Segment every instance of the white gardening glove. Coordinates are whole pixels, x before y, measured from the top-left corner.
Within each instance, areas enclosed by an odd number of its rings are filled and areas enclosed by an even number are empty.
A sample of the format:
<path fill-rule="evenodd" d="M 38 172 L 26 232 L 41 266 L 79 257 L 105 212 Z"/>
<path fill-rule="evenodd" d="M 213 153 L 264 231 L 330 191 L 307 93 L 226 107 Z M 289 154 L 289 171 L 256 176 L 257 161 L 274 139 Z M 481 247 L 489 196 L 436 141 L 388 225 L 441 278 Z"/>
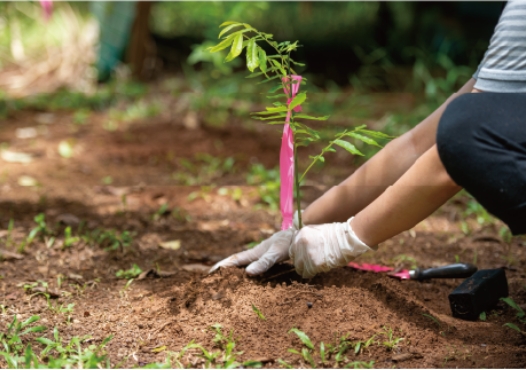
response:
<path fill-rule="evenodd" d="M 352 260 L 358 256 L 370 250 L 376 250 L 377 247 L 372 248 L 363 243 L 356 235 L 351 228 L 350 223 L 351 217 L 347 222 L 305 226 L 298 232 L 293 243 L 290 248 L 289 254 L 295 266 L 297 273 L 304 278 L 310 278 L 321 272 L 326 272 L 333 268 L 347 265 Z"/>
<path fill-rule="evenodd" d="M 248 265 L 246 271 L 248 275 L 258 275 L 263 273 L 275 264 L 289 259 L 289 250 L 297 230 L 298 220 L 297 211 L 294 216 L 294 226 L 286 230 L 279 231 L 252 249 L 237 253 L 215 264 L 209 271 L 210 273 L 221 267 L 243 266 Z"/>
<path fill-rule="evenodd" d="M 289 249 L 297 231 L 294 227 L 289 229 L 280 231 L 274 234 L 269 238 L 263 241 L 254 248 L 241 252 L 235 254 L 217 263 L 210 269 L 209 274 L 220 267 L 243 266 L 249 264 L 246 269 L 247 275 L 258 275 L 263 273 L 275 264 L 289 259 Z"/>

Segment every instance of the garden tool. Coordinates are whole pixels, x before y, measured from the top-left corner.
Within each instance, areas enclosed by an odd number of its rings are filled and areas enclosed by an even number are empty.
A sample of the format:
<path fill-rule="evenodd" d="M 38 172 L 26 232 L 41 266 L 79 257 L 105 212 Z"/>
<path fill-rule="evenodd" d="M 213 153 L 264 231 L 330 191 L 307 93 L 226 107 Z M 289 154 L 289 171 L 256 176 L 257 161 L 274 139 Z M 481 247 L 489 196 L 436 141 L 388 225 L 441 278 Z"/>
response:
<path fill-rule="evenodd" d="M 387 272 L 388 276 L 402 280 L 425 280 L 435 278 L 466 278 L 472 275 L 477 271 L 477 267 L 471 264 L 463 263 L 457 263 L 434 268 L 422 269 L 418 268 L 413 270 L 396 270 L 392 267 L 377 265 L 373 265 L 364 263 L 360 264 L 352 262 L 347 265 L 352 268 L 365 271 L 382 272 Z"/>

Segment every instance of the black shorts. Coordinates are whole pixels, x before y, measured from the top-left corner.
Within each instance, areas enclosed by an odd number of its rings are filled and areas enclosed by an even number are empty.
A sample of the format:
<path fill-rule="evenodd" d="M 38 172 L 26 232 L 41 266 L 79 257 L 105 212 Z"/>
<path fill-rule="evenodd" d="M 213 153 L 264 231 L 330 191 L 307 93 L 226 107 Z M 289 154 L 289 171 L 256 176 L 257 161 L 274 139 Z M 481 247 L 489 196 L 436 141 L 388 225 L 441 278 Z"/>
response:
<path fill-rule="evenodd" d="M 437 149 L 442 162 L 448 173 L 457 184 L 463 187 L 471 194 L 492 214 L 507 224 L 514 235 L 526 233 L 526 93 L 483 93 L 463 94 L 452 101 L 445 110 L 439 123 L 437 134 Z"/>

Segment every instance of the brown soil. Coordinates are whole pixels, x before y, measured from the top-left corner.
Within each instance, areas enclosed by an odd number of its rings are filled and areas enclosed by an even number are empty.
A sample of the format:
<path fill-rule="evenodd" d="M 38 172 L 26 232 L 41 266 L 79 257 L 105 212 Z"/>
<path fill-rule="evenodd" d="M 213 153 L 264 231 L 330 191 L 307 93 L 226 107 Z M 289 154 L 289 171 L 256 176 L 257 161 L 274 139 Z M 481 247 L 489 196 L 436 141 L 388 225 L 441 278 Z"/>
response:
<path fill-rule="evenodd" d="M 110 335 L 114 336 L 107 346 L 112 365 L 131 367 L 165 359 L 165 351 L 155 352 L 160 346 L 176 353 L 192 340 L 212 350 L 214 333 L 210 326 L 219 322 L 224 333 L 233 332 L 240 361 L 259 360 L 267 367 L 280 367 L 279 358 L 297 367 L 308 366 L 298 355 L 288 352 L 289 347 L 302 351 L 298 337 L 288 331 L 296 327 L 307 334 L 319 350 L 319 342 L 335 345 L 344 334 L 354 343 L 376 336 L 371 345 L 357 353 L 348 350 L 345 360 L 336 366 L 333 357 L 326 366 L 335 368 L 356 361 L 374 361 L 374 367 L 430 368 L 445 367 L 476 368 L 524 368 L 526 364 L 525 337 L 502 325 L 509 322 L 518 324 L 514 310 L 501 302 L 487 316 L 487 321 L 464 321 L 452 317 L 447 296 L 463 279 L 435 280 L 424 282 L 394 280 L 384 275 L 339 268 L 310 280 L 302 280 L 287 263 L 276 266 L 262 277 L 248 278 L 242 269 L 231 268 L 206 276 L 201 269 L 243 248 L 248 243 L 263 239 L 279 228 L 279 214 L 253 208 L 259 201 L 256 188 L 243 185 L 249 163 L 260 162 L 271 168 L 277 164 L 280 140 L 278 130 L 255 123 L 251 130 L 235 121 L 221 128 L 185 128 L 178 119 L 162 117 L 133 124 L 125 130 L 113 132 L 102 130 L 103 113 L 92 115 L 89 125 L 78 127 L 72 124 L 72 113 L 56 112 L 49 116 L 53 124 L 40 124 L 42 112 L 18 112 L 0 125 L 0 142 L 9 142 L 10 150 L 31 153 L 36 157 L 31 164 L 2 163 L 0 174 L 0 231 L 4 241 L 9 220 L 15 219 L 14 241 L 20 241 L 34 226 L 33 217 L 42 211 L 51 225 L 71 214 L 86 222 L 88 227 L 134 232 L 133 246 L 111 252 L 80 242 L 69 248 L 61 248 L 61 237 L 51 248 L 39 241 L 26 248 L 22 259 L 0 260 L 0 303 L 6 308 L 0 318 L 0 327 L 7 326 L 15 314 L 24 319 L 37 313 L 48 328 L 57 327 L 64 339 L 91 334 L 96 343 Z M 471 262 L 476 258 L 478 269 L 505 267 L 511 297 L 524 308 L 526 304 L 526 252 L 521 238 L 505 244 L 498 232 L 502 224 L 496 221 L 482 228 L 471 216 L 466 219 L 472 231 L 467 236 L 460 228 L 466 197 L 458 197 L 425 221 L 380 246 L 378 253 L 363 256 L 360 261 L 407 267 L 411 257 L 423 268 L 461 261 Z M 217 186 L 208 191 L 197 186 L 178 186 L 171 174 L 182 169 L 177 160 L 203 151 L 222 158 L 235 157 L 237 171 L 211 180 Z M 314 175 L 313 185 L 306 193 L 306 204 L 351 171 L 348 157 L 333 156 L 323 175 Z M 65 315 L 50 311 L 43 296 L 27 294 L 21 286 L 26 282 L 47 281 L 51 290 L 60 291 L 60 297 L 52 300 L 52 305 L 75 303 L 70 323 Z M 130 268 L 134 263 L 143 268 L 169 272 L 167 277 L 156 277 L 154 273 L 135 281 L 125 290 L 126 281 L 115 277 L 117 270 Z M 55 148 L 65 138 L 76 138 L 75 155 L 69 159 L 61 158 Z M 38 139 L 16 139 L 15 129 L 30 126 L 46 127 Z M 183 364 L 200 368 L 204 362 L 193 349 L 182 357 Z M 242 187 L 242 198 L 216 193 L 219 186 Z M 180 211 L 180 217 L 154 214 L 164 202 Z M 41 184 L 35 187 L 21 187 L 16 180 L 23 175 L 30 175 Z M 180 249 L 173 250 L 159 247 L 160 242 L 180 240 Z M 395 346 L 385 346 L 390 328 L 394 338 L 403 338 Z M 112 185 L 101 185 L 102 177 L 112 176 Z M 251 306 L 257 307 L 267 320 L 260 319 Z M 196 199 L 189 200 L 190 193 L 202 191 Z M 59 275 L 65 279 L 60 287 L 56 286 Z M 315 361 L 321 360 L 316 350 Z"/>

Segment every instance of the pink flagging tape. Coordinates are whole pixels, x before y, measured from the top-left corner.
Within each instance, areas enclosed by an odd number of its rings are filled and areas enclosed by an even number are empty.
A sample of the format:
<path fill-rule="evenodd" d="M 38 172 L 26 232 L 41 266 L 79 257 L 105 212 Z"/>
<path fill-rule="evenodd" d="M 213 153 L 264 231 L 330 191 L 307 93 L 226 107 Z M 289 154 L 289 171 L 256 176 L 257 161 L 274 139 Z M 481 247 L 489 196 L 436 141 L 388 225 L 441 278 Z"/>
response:
<path fill-rule="evenodd" d="M 282 230 L 290 229 L 293 225 L 293 204 L 294 198 L 293 194 L 294 184 L 294 141 L 293 132 L 289 124 L 291 116 L 290 110 L 287 114 L 283 132 L 280 154 L 280 178 L 281 182 L 280 189 L 280 208 L 282 216 Z M 288 84 L 289 78 L 288 76 L 282 79 L 285 84 L 284 91 L 288 95 L 291 90 L 291 96 L 286 103 L 289 104 L 298 92 L 302 76 L 292 75 L 291 77 L 293 81 L 290 85 Z M 295 113 L 301 111 L 301 106 L 296 106 L 294 109 Z"/>

